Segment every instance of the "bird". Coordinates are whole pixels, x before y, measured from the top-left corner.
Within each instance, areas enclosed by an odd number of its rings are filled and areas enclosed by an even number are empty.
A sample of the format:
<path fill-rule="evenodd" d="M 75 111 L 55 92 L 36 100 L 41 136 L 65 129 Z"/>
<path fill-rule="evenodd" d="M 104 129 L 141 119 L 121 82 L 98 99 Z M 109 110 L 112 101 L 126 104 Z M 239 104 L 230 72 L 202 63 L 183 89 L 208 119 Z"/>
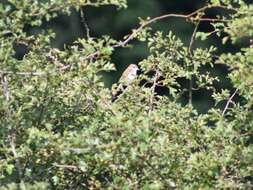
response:
<path fill-rule="evenodd" d="M 136 78 L 138 70 L 139 70 L 139 67 L 135 64 L 130 64 L 123 73 L 120 78 L 119 81 L 120 84 L 127 85 L 127 86 Z"/>
<path fill-rule="evenodd" d="M 119 80 L 119 84 L 115 91 L 114 90 L 113 97 L 113 101 L 118 97 L 120 92 L 122 93 L 120 94 L 124 93 L 125 89 L 132 83 L 137 76 L 137 71 L 138 73 L 139 67 L 135 64 L 130 64 L 125 70 L 122 74 Z"/>

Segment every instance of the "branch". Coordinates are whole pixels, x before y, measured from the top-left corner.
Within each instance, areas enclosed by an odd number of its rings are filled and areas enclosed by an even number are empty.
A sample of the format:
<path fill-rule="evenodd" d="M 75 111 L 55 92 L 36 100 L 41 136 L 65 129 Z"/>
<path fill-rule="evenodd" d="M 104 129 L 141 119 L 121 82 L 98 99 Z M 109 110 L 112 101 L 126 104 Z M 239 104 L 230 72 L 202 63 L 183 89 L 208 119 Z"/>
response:
<path fill-rule="evenodd" d="M 194 16 L 201 12 L 203 12 L 208 9 L 215 8 L 220 8 L 227 9 L 235 11 L 237 11 L 236 9 L 220 5 L 207 5 L 189 14 L 183 15 L 185 14 L 166 14 L 161 16 L 155 17 L 143 23 L 128 36 L 124 41 L 120 41 L 120 42 L 112 46 L 113 48 L 124 47 L 131 41 L 135 38 L 139 31 L 140 31 L 145 27 L 157 21 L 172 17 L 177 18 L 188 19 L 200 21 L 215 22 L 228 22 L 228 20 L 219 19 L 215 18 L 195 18 Z M 85 57 L 84 59 L 89 59 L 93 58 L 101 53 L 101 50 L 98 50 L 93 53 Z"/>
<path fill-rule="evenodd" d="M 52 100 L 52 98 L 50 95 L 49 104 L 46 100 L 46 99 L 48 95 L 49 90 L 48 85 L 49 87 L 48 82 L 48 77 L 46 81 L 46 85 L 43 95 L 43 99 L 42 97 L 43 102 L 39 105 L 39 114 L 37 120 L 37 127 L 39 128 L 43 120 L 45 110 L 48 106 Z"/>
<path fill-rule="evenodd" d="M 232 9 L 225 6 L 215 5 L 208 5 L 210 6 L 205 6 L 191 13 L 186 15 L 182 14 L 166 14 L 161 16 L 155 17 L 154 18 L 147 21 L 142 24 L 135 30 L 133 32 L 127 39 L 114 46 L 115 47 L 121 47 L 125 46 L 128 42 L 135 38 L 136 34 L 145 27 L 157 21 L 167 18 L 173 17 L 187 19 L 193 18 L 195 15 L 201 12 L 203 12 L 207 9 L 213 8 L 217 8 Z M 227 22 L 227 20 L 211 18 L 199 18 L 198 21 L 202 21 L 217 22 Z"/>
<path fill-rule="evenodd" d="M 11 150 L 15 160 L 17 169 L 18 171 L 19 180 L 21 181 L 23 174 L 22 168 L 21 164 L 20 159 L 16 151 L 15 138 L 15 134 L 16 136 L 15 132 L 12 132 L 10 141 Z"/>
<path fill-rule="evenodd" d="M 188 50 L 189 53 L 192 57 L 192 49 L 193 45 L 196 35 L 197 31 L 200 21 L 198 21 L 195 26 L 194 30 L 191 37 Z"/>
<path fill-rule="evenodd" d="M 232 100 L 238 91 L 238 90 L 237 88 L 233 94 L 232 94 L 228 100 L 224 109 L 222 113 L 222 116 L 224 116 L 226 111 L 227 111 L 228 107 L 230 104 L 231 102 L 232 104 Z"/>
<path fill-rule="evenodd" d="M 0 75 L 12 75 L 27 76 L 45 76 L 48 74 L 44 72 L 31 72 L 33 71 L 29 72 L 18 72 L 6 71 L 0 70 Z"/>
<path fill-rule="evenodd" d="M 167 176 L 165 176 L 161 173 L 160 173 L 159 169 L 158 169 L 151 164 L 149 162 L 146 158 L 145 160 L 145 157 L 141 156 L 137 156 L 145 163 L 146 163 L 147 166 L 151 168 L 152 172 L 165 182 L 169 188 L 169 189 L 173 189 L 176 188 L 176 184 L 174 182 L 170 181 L 169 180 Z"/>
<path fill-rule="evenodd" d="M 2 87 L 3 92 L 5 99 L 5 101 L 8 103 L 10 100 L 10 91 L 9 90 L 7 76 L 4 74 L 3 74 L 0 72 Z"/>
<path fill-rule="evenodd" d="M 87 21 L 84 15 L 83 9 L 80 10 L 81 17 L 81 21 L 83 24 L 85 28 L 86 32 L 87 39 L 88 38 L 90 38 L 90 29 Z"/>
<path fill-rule="evenodd" d="M 160 76 L 159 71 L 156 70 L 156 72 L 153 80 L 153 84 L 151 88 L 151 93 L 149 105 L 149 114 L 148 112 L 149 116 L 153 110 L 154 99 L 155 93 L 155 87 L 157 86 L 158 82 L 157 82 Z"/>
<path fill-rule="evenodd" d="M 11 150 L 15 160 L 16 165 L 18 172 L 18 177 L 21 182 L 21 180 L 23 172 L 22 171 L 22 167 L 20 161 L 20 159 L 16 151 L 16 147 L 15 143 L 16 137 L 16 133 L 14 129 L 11 129 L 10 124 L 11 114 L 8 103 L 10 102 L 11 97 L 9 89 L 9 86 L 6 74 L 0 73 L 1 78 L 2 88 L 6 103 L 7 103 L 6 108 L 6 113 L 7 127 L 10 131 L 9 132 L 9 138 Z"/>
<path fill-rule="evenodd" d="M 190 40 L 188 51 L 191 57 L 192 57 L 192 49 L 193 45 L 196 35 L 198 27 L 200 23 L 200 20 L 198 20 L 198 21 L 195 25 L 195 27 Z M 190 78 L 189 87 L 189 105 L 192 105 L 192 98 L 193 82 L 193 77 L 191 74 Z"/>
<path fill-rule="evenodd" d="M 74 169 L 78 169 L 78 167 L 73 165 L 63 165 L 55 163 L 53 163 L 53 166 L 61 168 Z"/>
<path fill-rule="evenodd" d="M 64 151 L 68 151 L 79 154 L 86 153 L 87 153 L 87 150 L 83 148 L 73 148 L 69 147 L 71 148 L 65 148 Z"/>

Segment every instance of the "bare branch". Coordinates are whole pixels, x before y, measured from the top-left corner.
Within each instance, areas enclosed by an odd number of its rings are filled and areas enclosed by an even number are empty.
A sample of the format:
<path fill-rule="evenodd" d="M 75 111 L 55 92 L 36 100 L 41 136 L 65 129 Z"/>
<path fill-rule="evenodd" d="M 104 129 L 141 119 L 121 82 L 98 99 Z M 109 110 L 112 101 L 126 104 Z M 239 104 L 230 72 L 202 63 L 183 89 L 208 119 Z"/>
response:
<path fill-rule="evenodd" d="M 18 171 L 19 180 L 21 180 L 23 172 L 22 171 L 22 167 L 20 161 L 20 159 L 16 151 L 16 147 L 15 142 L 16 138 L 16 134 L 15 130 L 11 129 L 11 127 L 10 126 L 6 127 L 10 130 L 9 133 L 9 138 L 11 150 L 15 160 L 15 164 Z M 6 103 L 9 103 L 11 98 L 8 81 L 6 73 L 4 74 L 0 72 L 2 87 L 2 88 Z M 7 104 L 6 109 L 6 115 L 7 125 L 11 124 L 10 123 L 11 111 L 10 113 L 9 107 Z"/>
<path fill-rule="evenodd" d="M 196 35 L 200 21 L 198 21 L 195 25 L 195 27 L 190 40 L 188 51 L 191 56 L 192 56 L 192 49 L 193 45 Z"/>
<path fill-rule="evenodd" d="M 136 29 L 123 41 L 121 41 L 113 46 L 112 47 L 114 48 L 123 47 L 125 46 L 131 41 L 135 38 L 138 33 L 139 32 L 145 27 L 157 21 L 162 20 L 168 18 L 176 18 L 189 19 L 193 21 L 197 21 L 202 22 L 200 21 L 213 22 L 228 22 L 228 20 L 219 19 L 215 18 L 195 18 L 195 16 L 199 13 L 203 12 L 208 9 L 215 8 L 221 8 L 230 10 L 237 11 L 236 9 L 220 5 L 207 5 L 189 14 L 183 15 L 185 14 L 166 14 L 161 16 L 155 17 L 143 23 Z M 93 58 L 97 56 L 101 53 L 101 50 L 98 50 L 85 57 L 84 59 L 89 59 Z"/>
<path fill-rule="evenodd" d="M 10 91 L 9 90 L 7 76 L 4 74 L 0 73 L 1 78 L 2 88 L 6 103 L 7 102 L 11 101 L 10 100 Z"/>
<path fill-rule="evenodd" d="M 16 166 L 17 168 L 20 181 L 21 181 L 23 175 L 22 168 L 20 160 L 20 158 L 17 153 L 16 150 L 15 140 L 16 136 L 15 138 L 16 135 L 15 132 L 11 132 L 14 134 L 11 134 L 10 141 L 11 150 L 15 160 Z"/>
<path fill-rule="evenodd" d="M 84 15 L 83 9 L 80 10 L 81 17 L 81 21 L 83 24 L 85 28 L 86 32 L 87 39 L 88 38 L 90 38 L 90 29 L 88 25 L 88 23 Z"/>
<path fill-rule="evenodd" d="M 87 150 L 83 148 L 73 148 L 69 147 L 71 148 L 66 148 L 63 150 L 68 151 L 79 154 L 86 153 L 87 153 Z"/>
<path fill-rule="evenodd" d="M 150 168 L 155 175 L 156 175 L 166 183 L 169 188 L 169 189 L 173 189 L 176 188 L 176 184 L 172 181 L 170 179 L 169 180 L 167 176 L 165 176 L 161 173 L 160 172 L 158 169 L 151 164 L 150 165 L 149 161 L 142 156 L 139 156 L 140 159 L 149 167 L 150 167 Z"/>
<path fill-rule="evenodd" d="M 229 106 L 231 102 L 232 104 L 232 100 L 238 91 L 238 90 L 237 88 L 233 94 L 232 94 L 228 100 L 224 109 L 222 113 L 222 116 L 224 116 L 226 111 L 227 111 L 227 110 Z"/>
<path fill-rule="evenodd" d="M 27 76 L 45 76 L 48 74 L 44 72 L 31 72 L 33 71 L 29 72 L 20 72 L 6 71 L 0 70 L 0 75 L 12 75 Z"/>
<path fill-rule="evenodd" d="M 200 20 L 198 20 L 198 21 L 195 25 L 195 27 L 190 40 L 188 51 L 190 55 L 191 57 L 192 55 L 192 50 L 193 44 L 195 39 L 199 24 L 200 24 Z M 192 105 L 192 99 L 193 83 L 193 77 L 191 74 L 190 78 L 189 87 L 189 105 Z"/>
<path fill-rule="evenodd" d="M 149 25 L 155 22 L 163 19 L 172 17 L 176 18 L 191 19 L 191 18 L 194 19 L 194 16 L 199 13 L 202 12 L 203 12 L 207 9 L 214 8 L 222 8 L 229 9 L 228 7 L 219 5 L 208 5 L 210 6 L 205 6 L 187 15 L 179 14 L 166 14 L 161 16 L 155 17 L 154 18 L 147 21 L 143 23 L 140 27 L 133 31 L 133 33 L 125 40 L 114 46 L 115 47 L 121 47 L 125 46 L 128 42 L 135 38 L 136 34 L 141 30 L 148 25 Z M 227 20 L 218 19 L 214 18 L 198 18 L 197 21 L 201 21 L 216 22 L 227 22 Z"/>
<path fill-rule="evenodd" d="M 153 84 L 151 88 L 151 93 L 149 105 L 149 116 L 153 110 L 154 104 L 155 89 L 155 88 L 158 84 L 158 80 L 160 76 L 159 70 L 158 72 L 157 69 L 153 80 Z"/>
<path fill-rule="evenodd" d="M 65 165 L 54 163 L 53 166 L 61 168 L 74 169 L 78 169 L 78 167 L 73 165 Z"/>

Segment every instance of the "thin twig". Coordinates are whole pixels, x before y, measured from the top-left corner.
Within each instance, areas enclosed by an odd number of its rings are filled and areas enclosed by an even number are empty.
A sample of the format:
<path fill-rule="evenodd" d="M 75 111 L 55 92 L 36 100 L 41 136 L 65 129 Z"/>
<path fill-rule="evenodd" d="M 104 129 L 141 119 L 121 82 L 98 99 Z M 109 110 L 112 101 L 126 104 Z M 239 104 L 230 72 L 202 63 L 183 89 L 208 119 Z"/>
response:
<path fill-rule="evenodd" d="M 43 120 L 45 110 L 48 106 L 48 102 L 47 105 L 45 100 L 48 95 L 49 90 L 48 86 L 49 88 L 48 81 L 49 80 L 48 77 L 46 81 L 46 85 L 43 95 L 43 104 L 42 102 L 39 106 L 39 114 L 37 120 L 37 127 L 39 128 Z M 52 99 L 52 98 L 51 96 L 49 101 L 53 100 Z"/>
<path fill-rule="evenodd" d="M 71 148 L 65 148 L 64 151 L 68 151 L 78 154 L 87 153 L 87 149 L 81 148 L 73 148 L 69 147 Z"/>
<path fill-rule="evenodd" d="M 5 101 L 8 103 L 10 100 L 10 91 L 9 90 L 7 76 L 4 74 L 0 73 L 2 86 L 3 94 L 5 98 Z"/>
<path fill-rule="evenodd" d="M 171 188 L 175 188 L 176 186 L 176 184 L 172 183 L 174 182 L 168 181 L 168 180 L 167 176 L 165 176 L 161 173 L 160 173 L 159 169 L 158 169 L 151 164 L 150 165 L 149 161 L 142 156 L 139 156 L 140 159 L 145 163 L 146 163 L 147 166 L 151 168 L 153 173 L 156 175 L 166 183 L 167 187 Z"/>
<path fill-rule="evenodd" d="M 192 56 L 192 49 L 193 45 L 196 35 L 200 21 L 198 21 L 195 25 L 195 27 L 190 40 L 188 51 L 191 56 Z"/>
<path fill-rule="evenodd" d="M 198 21 L 195 25 L 195 27 L 190 40 L 188 51 L 190 56 L 192 57 L 192 50 L 193 44 L 195 39 L 199 24 L 200 24 L 200 21 Z M 190 78 L 189 87 L 189 105 L 192 105 L 192 99 L 193 83 L 193 77 L 191 74 Z"/>
<path fill-rule="evenodd" d="M 232 100 L 238 91 L 238 89 L 236 89 L 233 94 L 232 94 L 228 100 L 222 113 L 222 116 L 224 116 L 226 111 L 227 111 L 227 110 L 229 106 L 231 102 L 232 104 Z"/>
<path fill-rule="evenodd" d="M 17 153 L 16 151 L 15 138 L 16 140 L 15 134 L 16 136 L 15 132 L 11 132 L 14 134 L 11 134 L 10 141 L 11 150 L 13 155 L 15 159 L 16 165 L 18 172 L 19 180 L 21 181 L 23 174 L 22 166 L 21 165 L 20 158 Z"/>
<path fill-rule="evenodd" d="M 88 38 L 90 38 L 90 29 L 88 25 L 88 23 L 84 15 L 83 9 L 80 10 L 81 17 L 81 21 L 83 24 L 85 28 L 86 32 L 87 39 Z"/>
<path fill-rule="evenodd" d="M 215 33 L 217 33 L 223 30 L 216 29 L 212 31 L 207 33 L 208 35 L 209 36 Z"/>
<path fill-rule="evenodd" d="M 205 10 L 206 9 L 201 10 L 203 11 L 198 11 L 197 15 L 198 13 L 199 15 L 200 13 L 199 18 L 195 24 L 194 30 L 191 36 L 190 43 L 189 42 L 188 52 L 191 57 L 193 56 L 193 52 L 192 51 L 194 50 L 192 50 L 195 38 L 196 38 L 196 34 L 200 23 L 202 19 L 203 14 Z M 193 86 L 193 77 L 195 76 L 191 75 L 190 74 L 189 89 L 189 103 L 190 107 L 192 104 L 192 100 Z M 205 6 L 204 7 L 204 8 L 207 7 L 209 6 L 207 5 Z M 208 1 L 205 3 L 208 4 Z"/>
<path fill-rule="evenodd" d="M 150 115 L 152 113 L 154 104 L 155 89 L 156 85 L 157 87 L 157 82 L 160 76 L 159 71 L 156 70 L 156 72 L 153 80 L 153 84 L 151 88 L 151 93 L 149 105 L 149 110 L 148 114 Z"/>
<path fill-rule="evenodd" d="M 31 72 L 33 71 L 29 72 L 20 72 L 6 71 L 0 70 L 0 75 L 12 75 L 27 76 L 45 76 L 48 74 L 45 72 Z"/>
<path fill-rule="evenodd" d="M 14 157 L 15 161 L 15 165 L 17 169 L 18 173 L 18 179 L 20 183 L 22 180 L 23 173 L 22 166 L 20 160 L 20 159 L 16 150 L 16 144 L 15 144 L 17 133 L 16 135 L 16 130 L 12 127 L 11 122 L 11 112 L 9 104 L 11 99 L 11 94 L 9 89 L 8 74 L 9 73 L 2 72 L 0 69 L 0 74 L 2 86 L 2 88 L 6 104 L 5 108 L 6 110 L 6 127 L 8 130 L 8 137 L 7 137 L 10 144 L 11 151 Z M 5 57 L 3 63 L 3 65 L 5 65 L 10 55 L 12 47 L 11 49 L 10 47 L 5 55 Z"/>
<path fill-rule="evenodd" d="M 10 130 L 9 133 L 9 138 L 11 150 L 15 160 L 16 165 L 18 172 L 19 179 L 21 182 L 23 172 L 22 167 L 20 161 L 20 159 L 16 151 L 16 147 L 15 143 L 16 137 L 16 133 L 14 129 L 10 129 L 12 128 L 9 126 L 6 127 Z M 7 103 L 6 108 L 6 113 L 7 125 L 11 125 L 10 124 L 11 111 L 9 109 L 9 105 L 8 105 L 11 99 L 11 98 L 8 81 L 6 74 L 4 74 L 0 73 L 1 78 L 2 88 L 6 103 Z"/>
<path fill-rule="evenodd" d="M 65 165 L 54 163 L 53 162 L 53 166 L 61 168 L 74 169 L 78 169 L 78 167 L 73 165 Z"/>

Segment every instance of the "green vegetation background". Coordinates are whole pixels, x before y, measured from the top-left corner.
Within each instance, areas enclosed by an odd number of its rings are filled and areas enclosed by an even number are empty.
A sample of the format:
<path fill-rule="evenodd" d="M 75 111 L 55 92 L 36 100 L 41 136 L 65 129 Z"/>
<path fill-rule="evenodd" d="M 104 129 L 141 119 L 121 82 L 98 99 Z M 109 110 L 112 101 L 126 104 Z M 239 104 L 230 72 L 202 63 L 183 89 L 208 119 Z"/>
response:
<path fill-rule="evenodd" d="M 161 15 L 170 13 L 187 14 L 205 5 L 206 1 L 202 0 L 198 1 L 177 1 L 155 0 L 128 0 L 128 8 L 119 10 L 114 6 L 88 7 L 87 6 L 83 9 L 84 15 L 84 20 L 79 13 L 73 10 L 70 16 L 64 15 L 56 18 L 49 22 L 44 22 L 42 28 L 49 28 L 56 32 L 56 38 L 51 46 L 63 49 L 64 45 L 69 45 L 80 37 L 83 37 L 87 35 L 87 29 L 85 25 L 87 25 L 89 29 L 89 35 L 92 37 L 100 37 L 103 35 L 111 36 L 112 38 L 120 40 L 126 35 L 131 33 L 131 29 L 137 28 L 139 22 L 139 18 L 155 17 Z M 131 63 L 137 63 L 148 55 L 146 44 L 139 42 L 134 43 L 133 48 L 126 48 L 117 50 L 113 57 L 113 61 L 116 65 L 117 71 L 103 74 L 106 86 L 109 87 L 116 82 L 125 68 Z M 184 19 L 176 18 L 172 18 L 170 19 L 163 20 L 152 25 L 154 30 L 161 30 L 165 32 L 173 31 L 185 44 L 189 44 L 190 38 L 194 29 L 194 25 L 185 21 Z M 195 108 L 200 112 L 204 113 L 215 104 L 209 91 L 205 90 L 200 90 L 198 91 L 194 91 L 193 102 Z M 221 45 L 221 39 L 214 35 L 207 39 L 209 40 L 195 42 L 195 46 L 208 47 L 211 45 L 217 46 L 220 51 L 219 53 L 234 50 L 238 50 L 238 47 L 230 45 Z M 226 77 L 227 72 L 227 68 L 222 65 L 214 67 L 212 74 L 219 76 L 221 82 L 216 84 L 216 89 L 225 88 L 230 88 L 231 86 Z M 199 27 L 200 31 L 208 32 L 213 30 L 213 27 L 207 23 L 202 23 Z M 38 33 L 41 28 L 32 28 L 28 27 L 27 31 L 31 33 Z M 21 57 L 26 51 L 24 47 L 18 47 L 18 56 Z M 182 100 L 182 104 L 186 104 L 188 100 L 188 96 L 186 93 Z M 157 90 L 159 94 L 166 94 L 167 90 L 163 88 Z M 208 12 L 207 16 L 211 16 L 217 13 L 217 10 Z M 182 84 L 186 86 L 188 85 L 186 81 L 181 81 Z"/>
<path fill-rule="evenodd" d="M 86 6 L 88 2 L 96 6 L 106 3 L 125 6 L 126 0 L 67 0 L 8 0 L 11 6 L 0 6 L 0 40 L 1 84 L 0 95 L 0 178 L 1 190 L 32 189 L 48 189 L 47 186 L 52 189 L 107 189 L 168 189 L 168 187 L 182 189 L 253 189 L 252 131 L 253 121 L 253 46 L 252 42 L 253 30 L 253 5 L 248 6 L 239 0 L 213 0 L 206 6 L 204 1 L 199 3 L 171 1 L 128 1 L 129 9 L 118 10 L 110 6 L 104 6 L 97 8 Z M 123 36 L 130 34 L 132 29 L 138 27 L 138 17 L 154 17 L 170 13 L 185 14 L 191 13 L 197 9 L 199 10 L 187 16 L 192 22 L 175 18 L 162 21 L 152 25 L 152 32 L 142 28 L 128 39 L 138 39 L 147 43 L 131 41 L 132 48 L 121 49 Z M 122 72 L 131 63 L 139 64 L 142 72 L 117 100 L 112 101 L 112 96 L 120 84 L 115 84 Z M 193 49 L 189 44 L 190 38 L 194 39 L 193 25 L 200 21 L 200 25 L 196 36 L 205 38 L 213 29 L 221 39 L 210 36 L 206 42 L 195 41 Z M 237 46 L 221 45 L 226 40 L 236 42 Z M 197 90 L 196 89 L 213 89 L 212 96 L 221 109 L 215 106 L 209 90 Z M 216 17 L 214 28 L 205 21 Z M 191 106 L 191 93 L 194 88 L 193 103 L 197 111 Z M 223 11 L 219 14 L 208 10 L 213 9 Z M 105 34 L 118 40 L 117 41 L 103 37 Z M 220 76 L 218 82 L 213 85 L 216 75 Z M 142 21 L 142 27 L 153 20 Z M 106 89 L 97 74 L 102 75 Z M 49 41 L 55 32 L 56 36 L 54 42 Z M 61 15 L 64 11 L 72 14 L 68 16 Z M 248 44 L 244 44 L 244 38 L 248 38 Z M 169 94 L 169 98 L 157 94 Z M 187 84 L 193 79 L 194 86 Z M 111 62 L 111 53 L 116 48 Z M 165 35 L 154 30 L 162 30 Z M 48 22 L 44 21 L 51 18 L 56 18 Z M 112 90 L 107 89 L 114 83 Z M 80 10 L 84 6 L 82 17 Z M 238 96 L 244 101 L 238 102 Z M 220 20 L 219 15 L 225 16 Z"/>

